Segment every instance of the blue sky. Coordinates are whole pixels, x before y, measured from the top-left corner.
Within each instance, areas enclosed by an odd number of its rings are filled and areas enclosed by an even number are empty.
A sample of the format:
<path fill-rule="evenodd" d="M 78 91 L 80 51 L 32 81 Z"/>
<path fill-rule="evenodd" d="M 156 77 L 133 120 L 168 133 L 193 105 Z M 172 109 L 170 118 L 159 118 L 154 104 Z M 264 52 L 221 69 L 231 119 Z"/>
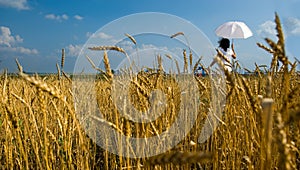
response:
<path fill-rule="evenodd" d="M 244 40 L 234 40 L 237 56 L 243 66 L 252 69 L 255 62 L 260 65 L 264 64 L 269 65 L 272 56 L 256 46 L 256 42 L 265 43 L 263 39 L 265 37 L 276 39 L 274 25 L 275 12 L 278 13 L 283 24 L 286 37 L 286 47 L 288 57 L 294 62 L 294 57 L 300 58 L 300 50 L 299 46 L 300 38 L 300 0 L 253 0 L 249 1 L 233 0 L 229 1 L 205 0 L 192 0 L 188 1 L 170 0 L 158 1 L 160 0 L 145 1 L 121 0 L 117 1 L 99 0 L 29 0 L 0 0 L 0 71 L 7 67 L 10 72 L 16 72 L 16 65 L 14 61 L 16 57 L 23 66 L 26 71 L 35 72 L 55 72 L 56 68 L 55 64 L 60 62 L 62 48 L 66 49 L 66 63 L 64 68 L 66 72 L 72 72 L 78 55 L 82 47 L 95 32 L 109 23 L 119 18 L 136 13 L 149 12 L 157 12 L 170 14 L 184 19 L 199 28 L 207 37 L 216 48 L 219 37 L 215 35 L 214 31 L 218 26 L 227 21 L 237 20 L 245 22 L 253 32 L 254 36 Z M 98 38 L 107 39 L 115 37 L 100 30 Z M 145 20 L 141 19 L 136 21 L 136 24 L 141 25 Z M 128 31 L 119 29 L 125 33 Z"/>

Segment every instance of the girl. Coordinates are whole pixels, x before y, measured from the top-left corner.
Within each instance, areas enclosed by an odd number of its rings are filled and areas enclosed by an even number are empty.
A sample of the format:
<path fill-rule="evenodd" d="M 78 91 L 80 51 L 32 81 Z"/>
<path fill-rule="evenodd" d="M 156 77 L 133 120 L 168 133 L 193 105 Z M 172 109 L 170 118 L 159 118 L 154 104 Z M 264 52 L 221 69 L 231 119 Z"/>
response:
<path fill-rule="evenodd" d="M 230 48 L 230 43 L 229 39 L 225 38 L 223 38 L 218 42 L 219 44 L 219 46 L 217 50 L 218 50 L 223 54 L 224 58 L 222 56 L 221 58 L 223 62 L 225 69 L 229 71 L 230 73 L 232 70 L 232 66 L 230 62 L 231 60 L 231 56 L 234 60 L 236 57 L 236 52 L 235 54 L 233 43 L 230 49 L 229 46 Z M 214 65 L 216 62 L 216 60 L 214 60 L 210 65 L 210 67 Z"/>

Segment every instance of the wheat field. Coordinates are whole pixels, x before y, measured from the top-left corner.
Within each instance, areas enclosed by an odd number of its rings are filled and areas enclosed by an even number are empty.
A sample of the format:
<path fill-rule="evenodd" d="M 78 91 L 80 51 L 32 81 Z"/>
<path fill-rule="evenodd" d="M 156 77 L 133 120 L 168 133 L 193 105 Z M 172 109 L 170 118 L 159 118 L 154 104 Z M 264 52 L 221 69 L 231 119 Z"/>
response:
<path fill-rule="evenodd" d="M 220 122 L 211 136 L 204 143 L 198 143 L 197 140 L 209 111 L 211 91 L 215 86 L 208 77 L 194 77 L 201 101 L 201 106 L 197 111 L 198 116 L 194 125 L 188 134 L 175 146 L 166 152 L 155 156 L 140 158 L 132 158 L 111 153 L 99 146 L 87 135 L 80 122 L 74 105 L 76 98 L 72 85 L 74 77 L 69 76 L 57 65 L 58 75 L 37 76 L 30 76 L 24 73 L 21 64 L 17 62 L 20 71 L 18 75 L 10 75 L 5 72 L 0 75 L 0 169 L 300 169 L 300 75 L 295 71 L 297 64 L 289 61 L 285 53 L 285 42 L 279 18 L 276 14 L 275 18 L 278 42 L 265 38 L 269 47 L 259 43 L 257 45 L 273 56 L 270 69 L 265 73 L 261 72 L 259 66 L 252 72 L 256 73 L 248 76 L 226 72 L 226 102 Z M 118 108 L 113 104 L 112 95 L 112 80 L 114 75 L 111 71 L 109 61 L 105 52 L 104 57 L 105 70 L 101 77 L 97 78 L 93 85 L 96 87 L 96 97 L 99 108 L 104 117 L 100 119 L 95 118 L 98 126 L 108 126 L 129 137 L 136 137 L 145 138 L 160 134 L 171 126 L 178 113 L 180 102 L 184 102 L 178 96 L 180 92 L 176 84 L 180 77 L 165 74 L 159 71 L 151 73 L 140 73 L 131 82 L 129 89 L 131 95 L 130 102 L 139 110 L 147 110 L 150 106 L 149 97 L 152 90 L 159 89 L 165 93 L 169 108 L 166 108 L 162 117 L 149 123 L 137 123 L 130 121 L 119 115 Z M 85 96 L 80 97 L 88 99 L 92 92 L 89 87 L 81 89 L 85 91 Z M 116 50 L 123 52 L 120 48 L 115 47 L 103 48 L 97 50 Z M 95 110 L 87 108 L 86 115 L 93 114 Z M 64 49 L 63 51 L 61 68 L 64 66 Z M 189 68 L 186 56 L 185 69 Z M 126 35 L 134 41 L 134 38 L 127 34 Z M 84 102 L 82 107 L 87 107 Z M 115 93 L 121 93 L 121 89 Z"/>

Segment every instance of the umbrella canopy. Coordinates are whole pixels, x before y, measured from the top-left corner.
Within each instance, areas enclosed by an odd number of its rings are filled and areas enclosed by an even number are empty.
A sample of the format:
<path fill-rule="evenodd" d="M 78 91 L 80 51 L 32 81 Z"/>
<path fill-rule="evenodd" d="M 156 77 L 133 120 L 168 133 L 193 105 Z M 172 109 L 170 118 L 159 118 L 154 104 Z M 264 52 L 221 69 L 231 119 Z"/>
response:
<path fill-rule="evenodd" d="M 245 23 L 236 21 L 229 21 L 231 22 L 227 22 L 219 26 L 215 31 L 216 35 L 225 38 L 243 38 L 245 39 L 252 36 L 253 34 L 252 32 Z"/>

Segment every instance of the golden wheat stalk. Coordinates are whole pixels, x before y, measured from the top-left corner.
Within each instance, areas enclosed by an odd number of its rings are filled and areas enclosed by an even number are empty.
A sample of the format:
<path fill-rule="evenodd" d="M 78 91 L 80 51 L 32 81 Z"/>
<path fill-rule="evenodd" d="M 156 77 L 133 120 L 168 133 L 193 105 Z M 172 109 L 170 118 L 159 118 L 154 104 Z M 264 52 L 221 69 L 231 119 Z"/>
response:
<path fill-rule="evenodd" d="M 138 74 L 137 77 L 137 81 L 138 83 L 143 84 L 147 87 L 151 89 L 152 88 L 154 88 L 154 84 L 152 83 L 151 79 L 148 78 L 147 75 Z"/>
<path fill-rule="evenodd" d="M 243 69 L 249 73 L 252 73 L 252 71 L 247 68 L 244 67 Z"/>
<path fill-rule="evenodd" d="M 281 49 L 278 45 L 278 44 L 274 42 L 274 41 L 269 38 L 265 38 L 266 43 L 267 42 L 274 52 L 281 53 L 280 49 L 281 51 Z"/>
<path fill-rule="evenodd" d="M 123 48 L 116 46 L 97 46 L 95 47 L 90 47 L 87 49 L 98 51 L 104 51 L 111 50 L 120 52 L 126 54 L 125 50 Z"/>
<path fill-rule="evenodd" d="M 203 57 L 201 56 L 197 61 L 194 66 L 193 68 L 193 72 L 195 72 Z"/>
<path fill-rule="evenodd" d="M 61 69 L 63 70 L 65 62 L 65 49 L 62 49 L 62 53 L 61 62 Z"/>
<path fill-rule="evenodd" d="M 295 74 L 297 66 L 297 62 L 296 60 L 293 64 L 289 64 L 291 65 L 290 73 L 291 75 Z"/>
<path fill-rule="evenodd" d="M 107 74 L 109 78 L 113 78 L 113 74 L 111 69 L 109 59 L 106 51 L 104 51 L 103 60 L 105 67 L 106 71 L 106 75 Z"/>
<path fill-rule="evenodd" d="M 206 91 L 207 89 L 206 85 L 200 80 L 201 79 L 197 77 L 195 78 L 199 86 L 202 87 L 201 90 Z"/>
<path fill-rule="evenodd" d="M 59 69 L 59 65 L 60 64 L 56 63 L 57 72 L 58 80 L 60 80 L 61 72 L 60 67 Z"/>
<path fill-rule="evenodd" d="M 256 68 L 255 71 L 258 75 L 261 80 L 262 77 L 260 67 L 258 66 L 256 62 L 255 63 Z"/>
<path fill-rule="evenodd" d="M 170 36 L 170 38 L 174 38 L 180 35 L 182 35 L 184 38 L 187 44 L 189 50 L 190 58 L 190 69 L 192 69 L 192 51 L 190 46 L 189 41 L 187 37 L 184 33 L 185 32 L 178 32 Z"/>
<path fill-rule="evenodd" d="M 136 46 L 137 43 L 134 37 L 127 33 L 125 33 L 125 37 L 126 35 Z"/>
<path fill-rule="evenodd" d="M 262 98 L 262 103 L 261 103 L 263 111 L 262 118 L 263 128 L 264 132 L 263 136 L 266 137 L 262 140 L 264 141 L 265 153 L 261 153 L 265 155 L 264 169 L 270 169 L 271 167 L 270 168 L 272 158 L 271 155 L 272 155 L 271 151 L 272 147 L 272 136 L 273 118 L 273 99 L 269 98 L 264 98 L 263 100 Z"/>
<path fill-rule="evenodd" d="M 222 57 L 219 57 L 219 55 L 216 55 L 218 56 L 214 58 L 215 61 L 224 72 L 226 76 L 227 80 L 230 80 L 227 78 L 230 78 L 231 80 L 232 77 L 229 71 L 226 69 L 224 64 L 222 60 Z M 233 86 L 235 86 L 234 81 L 230 81 Z M 222 53 L 220 56 L 223 56 L 224 58 L 224 56 Z"/>
<path fill-rule="evenodd" d="M 121 130 L 114 124 L 105 120 L 106 119 L 102 119 L 93 115 L 89 115 L 89 117 L 104 125 L 106 125 L 113 128 L 113 129 L 118 130 L 116 131 L 120 133 L 123 134 L 123 131 Z"/>
<path fill-rule="evenodd" d="M 184 35 L 184 33 L 182 32 L 178 32 L 170 36 L 170 38 L 174 38 L 180 35 Z"/>
<path fill-rule="evenodd" d="M 284 43 L 285 41 L 283 31 L 281 24 L 280 19 L 277 13 L 275 13 L 275 19 L 277 34 L 278 40 L 278 44 L 280 45 L 283 50 L 284 53 Z"/>
<path fill-rule="evenodd" d="M 158 67 L 159 71 L 162 72 L 164 70 L 163 67 L 162 57 L 159 55 L 157 55 Z"/>
<path fill-rule="evenodd" d="M 62 73 L 65 78 L 68 78 L 66 79 L 70 82 L 72 82 L 72 81 L 69 75 L 67 75 L 67 72 L 66 74 L 63 70 Z"/>
<path fill-rule="evenodd" d="M 193 56 L 191 50 L 189 53 L 189 58 L 190 70 L 192 70 L 193 62 Z"/>
<path fill-rule="evenodd" d="M 229 63 L 231 63 L 229 59 L 228 61 L 228 58 L 218 49 L 216 49 L 217 52 L 217 56 Z"/>
<path fill-rule="evenodd" d="M 286 170 L 292 169 L 291 166 L 291 156 L 290 151 L 288 148 L 288 142 L 287 138 L 288 138 L 286 131 L 283 129 L 285 128 L 284 123 L 281 114 L 282 113 L 276 112 L 276 120 L 278 131 L 277 138 L 278 146 L 279 144 L 278 150 L 280 154 L 279 153 L 278 168 L 281 169 L 288 169 Z"/>
<path fill-rule="evenodd" d="M 22 73 L 23 73 L 23 68 L 20 64 L 17 58 L 15 59 L 19 72 Z"/>
<path fill-rule="evenodd" d="M 241 79 L 247 95 L 248 95 L 250 101 L 251 107 L 254 112 L 254 113 L 258 113 L 259 109 L 258 105 L 257 107 L 258 101 L 257 103 L 258 99 L 256 98 L 255 98 L 249 84 L 250 84 L 246 79 L 242 77 Z"/>
<path fill-rule="evenodd" d="M 234 78 L 233 74 L 232 74 L 226 69 L 224 64 L 222 60 L 221 61 L 221 57 L 216 56 L 214 59 L 214 60 L 219 66 L 223 71 L 225 73 L 226 79 L 230 84 L 231 88 L 232 87 L 228 93 L 227 92 L 227 97 L 228 97 L 233 94 L 234 90 L 238 90 L 235 88 L 237 88 Z"/>
<path fill-rule="evenodd" d="M 289 64 L 290 63 L 285 53 L 285 45 L 284 34 L 282 29 L 280 20 L 276 12 L 275 15 L 275 19 L 277 34 L 278 40 L 276 48 L 278 50 L 276 50 L 278 58 L 282 63 L 283 64 L 282 69 L 283 67 L 283 73 L 281 90 L 283 93 L 283 95 L 281 97 L 282 101 L 282 105 L 280 111 L 283 115 L 284 121 L 287 121 L 289 118 L 288 103 L 288 90 L 290 86 L 290 81 Z"/>
<path fill-rule="evenodd" d="M 127 58 L 129 63 L 130 63 L 130 68 L 135 64 L 133 63 L 132 63 L 130 58 L 124 49 L 120 47 L 116 46 L 97 46 L 95 47 L 89 47 L 88 49 L 96 51 L 104 51 L 111 50 L 120 52 L 124 54 L 125 54 L 126 58 Z"/>
<path fill-rule="evenodd" d="M 180 74 L 180 69 L 178 61 L 175 59 L 174 58 L 176 66 L 178 74 Z"/>
<path fill-rule="evenodd" d="M 137 89 L 143 96 L 148 98 L 150 95 L 150 93 L 148 89 L 146 88 L 144 88 L 140 85 L 141 84 L 136 81 L 132 81 L 132 85 L 136 88 L 134 89 Z"/>
<path fill-rule="evenodd" d="M 172 60 L 172 56 L 169 54 L 165 54 L 165 55 L 168 59 Z"/>
<path fill-rule="evenodd" d="M 206 68 L 205 67 L 202 63 L 199 63 L 200 67 L 202 67 L 202 70 L 203 68 L 205 72 L 208 76 L 209 73 L 209 70 Z"/>
<path fill-rule="evenodd" d="M 43 91 L 47 92 L 53 96 L 57 98 L 62 99 L 64 100 L 62 95 L 61 94 L 57 89 L 52 86 L 48 85 L 47 83 L 40 80 L 34 77 L 31 77 L 24 73 L 19 73 L 19 75 L 25 79 L 25 80 L 29 82 Z"/>
<path fill-rule="evenodd" d="M 187 72 L 188 68 L 188 61 L 187 56 L 185 48 L 183 51 L 184 64 L 184 68 L 183 69 L 185 74 Z"/>
<path fill-rule="evenodd" d="M 2 93 L 2 98 L 3 96 L 2 101 L 4 103 L 6 103 L 8 99 L 8 95 L 5 94 L 7 94 L 6 90 L 8 81 L 7 73 L 7 69 L 4 69 L 4 74 L 3 72 L 4 78 L 4 80 L 2 86 L 3 86 Z"/>
<path fill-rule="evenodd" d="M 105 73 L 103 70 L 95 66 L 94 62 L 90 59 L 91 58 L 86 55 L 87 60 L 88 60 L 92 67 L 94 69 L 100 72 L 101 73 Z"/>
<path fill-rule="evenodd" d="M 274 53 L 273 49 L 267 47 L 260 43 L 257 43 L 257 46 L 263 49 L 272 54 Z"/>

